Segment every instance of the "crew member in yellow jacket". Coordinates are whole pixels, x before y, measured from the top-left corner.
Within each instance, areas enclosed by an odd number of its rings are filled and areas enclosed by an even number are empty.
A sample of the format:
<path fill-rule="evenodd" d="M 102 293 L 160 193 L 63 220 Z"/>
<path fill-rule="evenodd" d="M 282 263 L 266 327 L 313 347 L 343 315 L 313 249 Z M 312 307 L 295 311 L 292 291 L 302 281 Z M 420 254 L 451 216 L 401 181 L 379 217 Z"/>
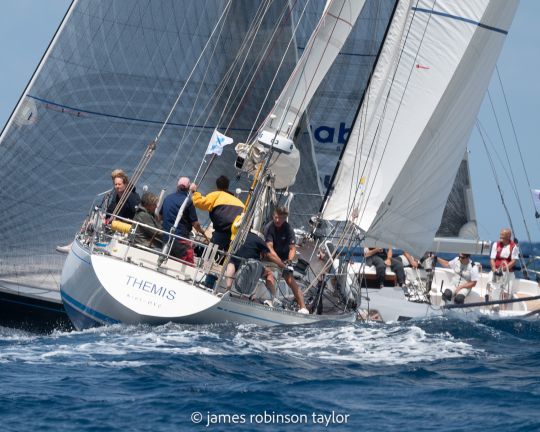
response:
<path fill-rule="evenodd" d="M 217 191 L 212 192 L 205 196 L 197 191 L 197 185 L 192 183 L 189 187 L 193 194 L 192 201 L 195 207 L 201 210 L 208 211 L 214 230 L 211 238 L 211 242 L 217 244 L 220 249 L 224 251 L 228 250 L 231 240 L 231 229 L 236 217 L 240 215 L 244 210 L 244 205 L 241 201 L 228 191 L 229 185 L 229 179 L 222 175 L 216 181 Z M 213 288 L 217 279 L 214 275 L 208 274 L 205 281 L 206 286 Z"/>
<path fill-rule="evenodd" d="M 214 230 L 212 235 L 211 242 L 218 244 L 219 248 L 226 251 L 231 243 L 231 228 L 235 218 L 243 212 L 244 208 L 244 204 L 230 192 L 228 191 L 229 185 L 229 179 L 222 175 L 216 181 L 217 190 L 212 192 L 205 196 L 197 191 L 197 184 L 191 184 L 190 189 L 193 193 L 192 202 L 197 209 L 208 211 Z"/>

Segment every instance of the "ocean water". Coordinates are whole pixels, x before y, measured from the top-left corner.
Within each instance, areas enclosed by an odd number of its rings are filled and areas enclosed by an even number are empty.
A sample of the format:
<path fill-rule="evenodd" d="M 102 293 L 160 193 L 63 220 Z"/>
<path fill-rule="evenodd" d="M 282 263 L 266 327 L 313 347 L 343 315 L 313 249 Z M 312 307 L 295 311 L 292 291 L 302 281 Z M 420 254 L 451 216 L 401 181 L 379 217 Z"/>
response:
<path fill-rule="evenodd" d="M 238 430 L 305 431 L 403 431 L 540 431 L 540 321 L 521 320 L 469 322 L 442 317 L 396 324 L 329 324 L 309 326 L 264 328 L 250 325 L 189 326 L 172 324 L 159 327 L 117 325 L 79 332 L 54 332 L 48 336 L 0 327 L 0 425 L 2 431 L 233 431 Z"/>

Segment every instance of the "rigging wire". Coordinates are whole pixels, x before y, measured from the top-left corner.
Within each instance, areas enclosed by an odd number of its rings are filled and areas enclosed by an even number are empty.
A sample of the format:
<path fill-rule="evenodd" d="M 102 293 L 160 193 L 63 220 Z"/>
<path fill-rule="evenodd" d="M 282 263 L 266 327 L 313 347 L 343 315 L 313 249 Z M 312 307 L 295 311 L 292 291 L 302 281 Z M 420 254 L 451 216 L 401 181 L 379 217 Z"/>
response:
<path fill-rule="evenodd" d="M 306 4 L 295 28 L 291 35 L 287 48 L 275 73 L 272 81 L 268 89 L 258 114 L 253 124 L 248 136 L 252 134 L 263 107 L 273 87 L 273 85 L 282 65 L 288 49 L 293 41 L 302 18 L 307 7 L 307 4 Z M 270 48 L 273 46 L 272 42 L 279 29 L 279 26 L 275 26 L 272 34 L 267 43 L 262 55 L 250 81 L 249 82 L 248 86 L 250 86 L 255 76 L 266 57 Z M 284 17 L 286 17 L 286 13 L 290 8 L 285 7 L 279 20 L 279 22 L 283 21 Z M 234 113 L 233 113 L 231 122 L 228 124 L 226 132 L 227 133 L 232 122 L 238 111 L 238 106 Z M 211 164 L 216 158 L 212 157 L 207 168 L 206 168 L 205 172 L 207 172 Z M 247 93 L 247 89 L 239 102 L 241 103 Z M 198 172 L 200 172 L 202 166 L 205 162 L 204 158 Z M 202 131 L 201 131 L 194 142 L 198 141 Z M 212 111 L 216 107 L 217 101 L 212 108 Z M 249 40 L 248 36 L 245 40 Z M 256 28 L 253 32 L 256 33 Z M 227 107 L 225 107 L 224 112 Z M 239 72 L 240 75 L 241 70 Z"/>
<path fill-rule="evenodd" d="M 506 169 L 506 165 L 503 161 L 496 148 L 489 136 L 485 127 L 480 120 L 477 119 L 477 123 L 476 127 L 486 143 L 490 145 L 491 149 L 486 147 L 486 151 L 491 158 L 493 153 L 499 162 L 500 168 L 506 177 L 509 183 L 511 183 L 510 175 Z M 500 190 L 500 182 L 497 177 L 494 173 L 495 181 Z M 540 227 L 538 219 L 536 220 L 537 227 Z M 512 225 L 511 220 L 509 220 L 510 225 Z M 510 215 L 506 218 L 509 219 Z"/>
<path fill-rule="evenodd" d="M 385 152 L 397 117 L 397 113 L 401 107 L 405 91 L 403 91 L 402 96 L 397 108 L 388 137 L 384 146 L 381 158 L 374 174 L 375 178 L 379 174 L 382 158 Z M 417 50 L 415 58 L 412 64 L 415 64 L 418 56 L 431 19 L 431 13 L 429 16 Z M 396 68 L 387 95 L 381 119 L 386 116 L 386 111 L 389 98 L 388 96 L 393 85 L 396 75 L 398 66 Z M 364 195 L 366 204 L 363 208 L 362 215 L 363 216 L 366 210 L 367 203 L 373 191 L 374 184 L 373 183 L 367 195 Z M 370 155 L 376 142 L 381 120 L 377 126 L 375 135 L 370 147 L 368 156 Z M 357 195 L 362 185 L 359 181 L 355 187 L 354 202 L 356 202 Z M 408 38 L 410 30 L 416 11 L 414 12 L 405 37 L 405 44 Z M 349 200 L 349 204 L 347 210 L 348 220 L 354 210 L 351 205 L 351 200 Z M 405 85 L 405 89 L 407 88 L 413 69 L 413 65 L 409 73 L 409 77 Z M 397 64 L 401 64 L 401 58 L 403 53 L 402 49 Z M 433 0 L 431 11 L 433 11 L 437 0 Z M 367 163 L 361 172 L 361 174 L 364 174 L 367 167 Z M 377 223 L 377 219 L 371 222 L 371 226 Z M 358 158 L 358 145 L 357 148 L 355 157 Z M 351 184 L 351 189 L 354 187 Z M 380 215 L 379 219 L 383 217 Z"/>
<path fill-rule="evenodd" d="M 236 78 L 230 91 L 225 106 L 217 123 L 220 123 L 230 103 L 247 60 L 252 49 L 257 35 L 264 19 L 273 1 L 274 0 L 267 0 L 266 3 L 261 4 L 246 36 L 242 42 L 241 48 L 238 53 L 233 64 L 220 84 L 219 89 L 219 95 L 223 94 L 228 82 L 241 58 L 243 53 L 245 53 L 243 62 L 239 66 Z M 205 126 L 214 110 L 217 105 L 218 99 L 216 99 L 210 112 L 208 112 L 205 122 Z M 195 176 L 196 181 L 202 168 L 205 162 L 204 156 L 202 161 Z M 267 53 L 273 37 L 271 37 L 263 53 Z M 205 171 L 204 176 L 210 167 L 215 155 L 214 154 Z M 285 15 L 287 8 L 284 8 L 280 22 Z M 202 133 L 203 127 L 195 141 L 196 143 Z M 273 36 L 276 34 L 278 26 L 275 26 Z M 194 149 L 194 145 L 191 146 L 190 156 Z M 183 140 L 189 135 L 184 132 Z M 212 55 L 215 53 L 216 42 Z M 207 106 L 212 100 L 211 97 Z M 178 148 L 182 148 L 181 144 Z M 262 60 L 258 63 L 261 64 Z M 187 163 L 188 157 L 185 163 Z"/>
<path fill-rule="evenodd" d="M 371 84 L 372 80 L 380 53 L 379 53 L 371 69 L 367 82 L 366 90 L 361 102 L 366 108 L 358 114 L 363 120 L 360 122 L 365 123 L 367 115 L 370 93 L 372 89 Z M 354 223 L 346 222 L 345 226 L 337 240 L 337 246 L 350 246 L 354 244 L 354 237 L 350 236 L 355 232 L 355 227 Z M 324 209 L 331 191 L 333 181 L 337 174 L 337 166 L 329 186 L 325 194 L 321 208 L 320 213 L 324 214 Z M 371 39 L 373 47 L 375 43 L 378 27 L 376 24 L 374 31 L 374 35 Z M 346 150 L 347 144 L 344 148 L 336 165 L 339 166 Z M 347 210 L 347 215 L 353 214 L 355 210 L 353 206 L 349 206 Z M 379 6 L 376 11 L 376 18 L 380 17 L 381 11 Z M 392 17 L 385 28 L 387 28 L 386 32 L 387 34 L 392 19 Z M 363 137 L 361 140 L 360 152 L 362 151 L 364 139 Z M 353 185 L 350 185 L 349 197 L 351 196 Z M 352 129 L 349 135 L 349 143 L 352 138 Z M 394 6 L 394 12 L 397 5 L 397 2 Z M 382 50 L 382 41 L 379 49 Z M 380 20 L 376 19 L 376 23 L 378 24 Z M 361 107 L 357 108 L 360 112 Z M 358 156 L 358 148 L 356 153 Z M 362 243 L 361 239 L 358 243 Z M 333 259 L 333 257 L 329 257 L 329 259 Z"/>
<path fill-rule="evenodd" d="M 225 23 L 228 16 L 228 11 L 227 16 L 223 21 L 213 49 L 205 71 L 195 99 L 192 105 L 192 109 L 191 110 L 180 140 L 180 143 L 177 147 L 173 158 L 171 161 L 168 175 L 165 184 L 168 184 L 172 177 L 172 173 L 178 156 L 182 147 L 182 143 L 186 140 L 186 135 L 190 129 L 190 124 L 196 108 L 205 83 L 212 64 L 212 59 L 214 58 L 218 43 L 221 38 L 222 32 L 225 26 Z M 184 172 L 185 164 L 181 171 Z M 186 158 L 185 163 L 187 163 L 188 158 Z"/>
<path fill-rule="evenodd" d="M 175 110 L 187 86 L 191 79 L 212 39 L 214 34 L 218 28 L 222 20 L 227 16 L 232 0 L 228 0 L 228 1 L 218 21 L 214 27 L 207 41 L 196 62 L 186 80 L 179 94 L 161 128 L 156 137 L 154 141 L 157 143 L 163 132 L 167 124 Z"/>
<path fill-rule="evenodd" d="M 353 246 L 355 244 L 361 244 L 363 240 L 361 233 L 358 229 L 355 224 L 349 221 L 350 217 L 355 210 L 353 205 L 349 205 L 347 211 L 347 219 L 342 229 L 339 222 L 332 230 L 329 237 L 335 232 L 341 231 L 336 242 L 335 253 L 327 257 L 326 261 L 323 265 L 315 280 L 328 270 L 337 254 L 345 248 Z M 380 54 L 379 53 L 371 71 L 368 81 L 367 89 L 361 104 L 367 107 L 369 100 L 369 93 L 371 90 L 371 83 Z M 386 33 L 388 32 L 395 12 L 396 4 L 387 27 Z M 327 203 L 331 187 L 330 185 L 324 197 Z M 353 135 L 354 124 L 349 135 L 349 143 Z M 345 147 L 339 159 L 338 166 L 345 153 Z M 361 107 L 358 107 L 358 116 L 362 116 Z M 355 156 L 355 160 L 357 160 L 359 153 L 357 149 Z M 313 281 L 305 290 L 309 289 L 314 285 Z M 351 183 L 350 188 L 350 196 L 354 187 Z M 379 7 L 377 10 L 377 16 L 381 16 Z M 333 176 L 332 181 L 336 176 L 337 168 Z M 375 35 L 371 39 L 375 44 Z M 322 214 L 324 210 L 324 204 L 321 213 Z M 360 184 L 355 187 L 359 188 Z M 375 32 L 378 30 L 376 26 Z M 360 143 L 363 143 L 363 138 Z M 355 161 L 355 166 L 358 164 Z M 382 50 L 382 44 L 380 49 Z"/>
<path fill-rule="evenodd" d="M 275 26 L 274 31 L 269 39 L 263 54 L 260 57 L 257 67 L 253 73 L 246 74 L 251 77 L 239 102 L 235 104 L 236 108 L 231 116 L 225 131 L 228 132 L 231 124 L 234 120 L 245 95 L 254 79 L 257 71 L 262 62 L 266 57 L 266 55 L 279 26 Z M 255 36 L 258 32 L 263 21 L 261 17 L 261 19 L 253 33 L 255 33 L 251 39 L 247 53 L 240 67 L 239 72 L 233 84 L 233 87 L 225 104 L 225 108 L 219 117 L 218 124 L 220 124 L 226 113 L 229 109 L 231 105 L 229 103 L 231 100 L 233 92 L 237 85 L 241 75 L 241 71 L 243 70 L 248 59 L 248 55 L 251 51 L 256 38 Z M 272 3 L 269 3 L 264 15 L 266 15 Z M 282 12 L 284 17 L 285 15 L 286 7 Z"/>
<path fill-rule="evenodd" d="M 499 176 L 498 176 L 492 156 L 488 150 L 486 140 L 482 131 L 481 125 L 477 119 L 476 125 L 481 138 L 482 143 L 486 152 L 486 155 L 488 159 L 497 188 L 498 188 L 501 201 L 503 208 L 507 216 L 508 222 L 513 232 L 515 232 L 510 214 L 504 198 L 504 194 L 500 185 Z"/>
<path fill-rule="evenodd" d="M 529 188 L 531 188 L 531 184 L 529 178 L 526 167 L 524 163 L 523 155 L 521 149 L 520 142 L 518 138 L 516 130 L 509 106 L 508 102 L 502 81 L 500 75 L 498 67 L 496 65 L 496 69 L 498 80 L 500 85 L 509 119 L 510 123 L 511 124 L 515 142 L 517 147 L 520 158 L 522 164 L 523 172 L 526 178 Z"/>
<path fill-rule="evenodd" d="M 356 228 L 353 224 L 346 222 L 344 227 L 337 241 L 337 245 L 332 255 L 328 257 L 327 262 L 323 265 L 323 269 L 319 273 L 318 277 L 332 265 L 334 257 L 338 255 L 342 250 L 353 245 L 356 239 L 355 232 L 356 234 Z M 313 282 L 303 291 L 309 290 L 313 286 Z M 298 88 L 298 82 L 297 86 L 294 92 L 296 92 Z M 377 9 L 377 13 L 381 10 Z M 374 37 L 370 40 L 374 41 Z M 372 71 L 370 77 L 371 78 L 373 71 Z M 338 23 L 334 23 L 334 29 L 335 25 Z"/>
<path fill-rule="evenodd" d="M 423 44 L 424 39 L 431 22 L 432 14 L 428 14 L 428 18 L 417 48 L 414 59 L 411 63 L 409 74 L 406 81 L 395 113 L 385 142 L 373 178 L 377 178 L 385 154 L 398 116 L 402 106 L 404 96 L 409 84 L 412 74 Z M 397 73 L 403 57 L 403 50 L 401 50 L 393 76 L 386 97 L 383 113 L 377 125 L 377 132 L 370 147 L 370 154 L 378 139 L 377 136 L 380 136 L 382 123 L 386 115 L 390 99 L 389 95 L 394 85 Z M 367 204 L 373 192 L 375 181 L 373 180 L 368 193 L 364 195 L 364 206 L 359 218 L 361 218 L 367 209 Z M 409 39 L 411 28 L 416 16 L 416 10 L 414 10 L 405 37 L 403 45 L 405 45 Z M 382 218 L 382 214 L 378 219 L 374 219 L 370 225 L 373 226 Z M 434 10 L 437 0 L 434 0 L 431 7 L 431 11 Z M 372 163 L 376 162 L 373 159 Z M 363 173 L 365 172 L 365 166 Z"/>
<path fill-rule="evenodd" d="M 524 212 L 519 193 L 517 186 L 517 184 L 508 153 L 507 148 L 502 132 L 498 116 L 497 116 L 489 88 L 487 93 L 490 104 L 497 127 L 506 159 L 507 164 L 510 172 L 511 180 L 511 186 L 520 211 L 527 236 L 529 242 L 532 242 L 531 238 L 525 218 Z"/>
<path fill-rule="evenodd" d="M 491 152 L 494 153 L 500 165 L 500 168 L 504 174 L 509 183 L 511 183 L 511 178 L 506 166 L 502 158 L 497 150 L 493 141 L 489 136 L 486 128 L 478 118 L 477 121 L 477 128 L 481 129 L 483 134 L 486 141 L 491 147 Z"/>
<path fill-rule="evenodd" d="M 502 80 L 499 71 L 498 67 L 496 65 L 496 70 L 499 83 L 505 103 L 506 109 L 508 116 L 512 129 L 514 138 L 522 166 L 523 172 L 525 176 L 529 190 L 532 191 L 532 188 L 528 173 L 525 165 L 523 155 L 521 149 L 520 141 L 518 138 L 516 130 L 511 112 Z M 531 199 L 534 208 L 536 208 L 532 195 L 529 195 Z M 540 230 L 540 224 L 537 218 L 536 223 L 538 229 Z"/>
<path fill-rule="evenodd" d="M 257 25 L 254 25 L 250 33 L 244 38 L 244 42 L 245 58 L 237 73 L 233 88 L 231 91 L 224 108 L 222 110 L 218 123 L 220 123 L 229 107 L 231 99 L 236 100 L 236 96 L 232 98 L 233 91 L 234 91 L 239 78 L 245 66 L 245 63 L 251 51 L 256 36 L 264 17 L 269 10 L 270 2 L 264 13 L 260 18 Z M 270 47 L 273 46 L 272 42 L 280 25 L 276 25 L 271 36 L 268 40 L 259 61 L 257 68 L 252 73 L 253 76 L 249 82 L 249 85 L 251 85 L 253 78 L 256 74 L 260 65 L 265 58 Z M 207 167 L 201 179 L 205 176 L 215 159 L 216 155 L 212 155 Z M 227 126 L 225 133 L 226 135 L 229 131 L 230 125 L 236 116 L 237 110 L 233 114 L 231 120 Z M 207 117 L 205 124 L 209 119 L 211 114 L 217 106 L 218 101 L 217 99 L 212 108 L 210 113 Z M 286 15 L 287 7 L 285 7 L 282 12 L 279 22 L 281 22 Z M 204 156 L 201 163 L 196 178 L 206 162 Z M 197 142 L 202 134 L 202 129 L 194 141 Z M 241 56 L 237 56 L 237 64 Z M 252 41 L 251 42 L 248 48 L 248 41 Z M 249 78 L 250 73 L 248 73 Z"/>
<path fill-rule="evenodd" d="M 363 101 L 363 107 L 361 107 L 359 115 L 362 119 L 361 123 L 366 124 L 369 108 L 370 97 L 372 89 L 371 83 L 376 69 L 377 64 L 374 64 L 369 77 L 367 89 Z M 362 176 L 358 176 L 359 181 L 353 194 L 353 186 L 352 181 L 349 188 L 349 197 L 347 210 L 346 212 L 348 221 L 354 214 L 357 207 L 354 204 L 357 194 L 363 186 L 362 181 L 361 183 Z M 362 137 L 358 134 L 358 139 L 356 147 L 357 149 L 354 156 L 354 166 L 360 167 L 360 163 L 358 163 L 358 159 L 363 152 L 363 148 L 365 140 L 366 128 L 362 127 Z M 355 223 L 348 223 L 348 227 L 345 228 L 342 238 L 338 239 L 338 245 L 342 243 L 345 238 L 351 238 L 351 234 L 355 231 Z M 353 134 L 354 124 L 352 125 L 349 137 L 352 138 Z M 392 17 L 387 27 L 388 27 L 388 31 L 391 25 Z M 377 14 L 380 15 L 380 9 L 377 9 Z M 350 199 L 351 195 L 355 195 L 354 196 L 353 200 Z M 375 41 L 375 37 L 372 38 L 373 44 Z M 351 245 L 351 240 L 349 240 L 349 245 Z M 358 141 L 360 145 L 358 149 Z M 382 43 L 384 45 L 384 39 Z M 381 47 L 381 53 L 383 48 Z"/>
<path fill-rule="evenodd" d="M 219 99 L 226 89 L 227 83 L 230 79 L 244 52 L 246 57 L 249 55 L 249 51 L 246 51 L 247 44 L 256 34 L 257 22 L 263 19 L 264 15 L 259 18 L 260 19 L 254 21 L 247 35 L 244 39 L 241 47 L 233 63 L 222 80 L 217 89 L 207 103 L 197 121 L 197 124 L 206 111 L 207 115 L 204 124 L 200 129 L 200 131 L 193 141 L 189 154 L 191 156 L 195 148 L 195 143 L 197 143 L 209 120 L 212 114 L 216 108 L 219 101 Z M 270 39 L 266 44 L 266 48 L 263 51 L 263 57 L 267 52 L 272 38 L 277 30 L 274 30 L 274 32 Z M 287 8 L 285 8 L 282 13 L 279 22 L 281 22 L 286 15 Z M 238 75 L 243 71 L 240 68 Z M 205 163 L 204 157 L 201 166 Z M 207 109 L 211 104 L 211 109 Z M 224 110 L 228 108 L 225 106 Z M 189 158 L 186 158 L 186 163 L 187 161 Z M 201 168 L 199 167 L 199 173 Z"/>
<path fill-rule="evenodd" d="M 505 164 L 502 159 L 497 150 L 493 142 L 490 138 L 485 127 L 478 118 L 477 121 L 477 128 L 491 148 L 486 150 L 495 155 L 500 165 L 500 168 L 506 177 L 509 183 L 511 183 L 510 175 L 507 170 Z M 537 227 L 539 227 L 539 222 L 540 221 L 536 220 Z"/>
<path fill-rule="evenodd" d="M 282 67 L 288 51 L 291 45 L 294 40 L 299 26 L 303 18 L 308 5 L 311 0 L 308 0 L 305 4 L 296 25 L 293 30 L 291 36 L 278 65 L 271 82 L 261 104 L 258 112 L 247 136 L 248 137 L 246 141 L 248 142 L 254 139 L 253 132 L 255 130 L 263 109 L 274 86 L 275 82 Z"/>
<path fill-rule="evenodd" d="M 116 215 L 124 205 L 135 186 L 138 182 L 144 170 L 148 164 L 157 146 L 157 144 L 162 134 L 177 106 L 185 90 L 200 62 L 214 34 L 219 27 L 219 23 L 223 20 L 231 4 L 232 0 L 228 0 L 228 1 L 217 23 L 214 27 L 205 45 L 196 62 L 178 95 L 162 126 L 153 141 L 149 143 L 130 180 L 125 190 L 115 208 L 112 215 Z"/>
<path fill-rule="evenodd" d="M 303 97 L 299 105 L 300 108 L 304 103 L 307 96 L 307 91 L 312 85 L 314 81 L 316 72 L 321 65 L 325 54 L 330 43 L 330 37 L 329 37 L 319 58 L 313 74 L 309 83 L 304 92 Z M 311 43 L 307 49 L 308 53 L 311 53 L 315 44 L 315 40 L 314 35 L 318 34 L 323 24 L 324 17 L 329 14 L 328 10 L 325 10 L 313 34 L 310 38 Z M 300 87 L 300 80 L 298 80 L 292 94 L 288 100 L 288 102 L 285 107 L 285 111 L 289 110 L 292 104 L 292 101 Z M 296 76 L 301 75 L 306 69 L 308 56 L 311 54 L 307 54 L 303 65 L 301 70 L 296 71 Z M 286 91 L 295 77 L 294 74 L 290 76 L 288 81 L 283 90 Z M 339 21 L 335 16 L 335 20 L 330 34 L 334 34 L 336 28 Z M 292 122 L 294 124 L 299 118 L 301 109 L 295 113 L 295 116 Z M 284 125 L 285 116 L 283 116 L 282 124 L 277 128 L 280 133 Z M 342 11 L 345 6 L 345 1 L 341 6 L 338 16 L 340 17 Z M 294 127 L 293 130 L 289 131 L 288 136 L 290 137 L 291 132 L 294 133 Z M 305 56 L 306 51 L 305 49 L 304 54 Z"/>
<path fill-rule="evenodd" d="M 234 92 L 239 79 L 252 48 L 256 36 L 273 0 L 266 0 L 266 3 L 261 3 L 246 35 L 243 39 L 239 52 L 237 54 L 233 63 L 225 75 L 218 87 L 220 96 L 225 90 L 228 82 L 243 52 L 245 52 L 244 60 L 240 66 L 232 88 L 229 93 L 229 96 L 225 104 L 225 110 L 229 103 Z M 216 98 L 211 110 L 207 115 L 204 126 L 201 130 L 195 142 L 197 142 L 212 114 L 219 100 Z M 199 174 L 205 163 L 205 157 L 204 155 L 195 176 L 194 181 L 198 181 Z M 208 171 L 216 156 L 212 154 L 212 157 L 202 176 L 201 181 Z M 207 65 L 210 65 L 219 40 L 219 37 L 215 43 L 211 58 Z M 196 146 L 192 145 L 189 157 L 185 159 L 184 167 Z M 219 125 L 224 114 L 224 109 L 217 123 Z M 179 150 L 182 146 L 183 142 L 178 146 L 176 154 L 178 154 Z M 206 110 L 202 110 L 201 115 L 202 116 Z M 204 78 L 201 84 L 201 89 L 204 82 Z M 171 172 L 174 165 L 174 161 L 171 167 Z M 182 139 L 188 134 L 184 133 Z M 212 101 L 212 96 L 208 104 Z M 247 41 L 251 41 L 250 45 Z"/>
<path fill-rule="evenodd" d="M 398 67 L 401 62 L 403 51 L 401 49 L 399 55 L 390 85 L 387 92 L 382 114 L 375 130 L 374 136 L 369 148 L 367 160 L 369 160 L 369 156 L 374 149 L 380 135 L 382 120 L 386 117 L 386 113 L 389 101 L 389 94 L 393 87 L 397 73 Z M 362 187 L 362 182 L 358 181 L 356 185 L 351 184 L 350 194 L 354 195 L 353 200 L 349 200 L 346 213 L 347 215 L 347 222 L 356 211 L 355 204 L 359 192 Z M 357 178 L 359 179 L 363 178 L 368 165 L 366 163 L 363 167 L 357 162 L 363 148 L 364 138 L 361 143 L 360 152 L 357 144 L 355 155 L 355 166 L 362 170 L 356 175 L 363 174 Z M 347 223 L 340 241 L 342 241 L 346 236 L 350 237 L 356 229 L 354 223 Z M 398 106 L 391 129 L 390 134 L 393 129 L 399 110 L 401 106 L 403 97 L 411 76 L 414 66 L 411 66 L 409 77 L 402 94 L 402 98 Z M 367 195 L 363 193 L 364 202 L 366 203 L 363 207 L 361 214 L 355 216 L 362 218 L 367 208 L 367 203 L 373 191 L 373 184 Z M 431 18 L 430 14 L 416 53 L 415 60 L 418 55 Z M 377 177 L 382 159 L 387 147 L 389 140 L 388 136 L 381 156 L 381 160 L 373 176 Z M 405 36 L 405 44 L 409 37 L 410 31 L 416 12 L 414 11 Z M 433 10 L 436 0 L 433 1 L 432 10 Z M 352 137 L 354 125 L 350 135 Z M 354 188 L 354 194 L 352 192 Z"/>
<path fill-rule="evenodd" d="M 486 129 L 483 125 L 480 120 L 477 119 L 477 128 L 479 133 L 484 141 L 491 146 L 491 149 L 487 148 L 487 144 L 485 147 L 489 158 L 492 158 L 492 154 L 494 154 L 498 160 L 502 171 L 505 175 L 509 183 L 511 183 L 510 176 L 503 161 L 496 148 L 489 136 Z M 494 175 L 497 186 L 499 191 L 501 190 L 500 183 L 501 183 L 496 175 L 495 165 L 492 171 L 495 170 Z M 507 218 L 512 229 L 514 234 L 515 233 L 510 215 L 508 213 Z M 538 219 L 536 219 L 536 223 L 538 228 L 540 228 Z"/>
<path fill-rule="evenodd" d="M 370 156 L 376 149 L 378 140 L 380 139 L 381 127 L 382 123 L 385 118 L 389 102 L 389 95 L 394 85 L 395 79 L 403 54 L 403 49 L 399 54 L 390 84 L 386 93 L 385 102 L 370 145 L 367 151 L 366 162 L 363 166 L 361 162 L 361 157 L 364 152 L 364 147 L 366 127 L 362 127 L 362 137 L 358 136 L 360 146 L 355 145 L 354 162 L 353 166 L 356 172 L 355 176 L 359 181 L 350 183 L 349 198 L 346 213 L 348 218 L 361 207 L 363 211 L 355 216 L 361 220 L 365 214 L 369 200 L 373 191 L 373 183 L 367 195 L 365 192 L 360 193 L 363 185 L 359 179 L 376 178 L 389 140 L 389 135 L 383 150 L 379 164 L 374 174 L 371 173 L 375 160 Z M 405 36 L 405 43 L 406 43 L 417 11 L 414 11 Z M 431 18 L 430 14 L 423 35 L 416 53 L 417 58 L 428 25 Z M 369 100 L 364 99 L 366 109 L 359 114 L 364 116 L 364 124 L 367 117 L 367 104 Z M 401 100 L 392 124 L 392 129 L 401 105 Z M 349 136 L 352 137 L 354 130 L 354 124 Z M 361 201 L 357 203 L 359 193 L 360 195 Z M 432 4 L 432 11 L 435 5 L 436 0 Z M 412 72 L 413 66 L 409 74 L 409 79 Z M 403 95 L 407 87 L 406 84 L 403 93 Z M 368 168 L 368 161 L 370 163 Z"/>
<path fill-rule="evenodd" d="M 499 193 L 501 199 L 501 203 L 506 214 L 508 219 L 508 222 L 512 231 L 515 236 L 515 232 L 510 213 L 505 201 L 504 196 L 497 173 L 495 167 L 492 156 L 488 150 L 485 138 L 483 134 L 478 120 L 477 120 L 476 124 L 490 165 Z M 523 255 L 521 250 L 519 256 L 519 260 L 521 265 L 524 270 L 524 274 L 528 273 L 527 272 L 527 264 L 524 260 Z"/>

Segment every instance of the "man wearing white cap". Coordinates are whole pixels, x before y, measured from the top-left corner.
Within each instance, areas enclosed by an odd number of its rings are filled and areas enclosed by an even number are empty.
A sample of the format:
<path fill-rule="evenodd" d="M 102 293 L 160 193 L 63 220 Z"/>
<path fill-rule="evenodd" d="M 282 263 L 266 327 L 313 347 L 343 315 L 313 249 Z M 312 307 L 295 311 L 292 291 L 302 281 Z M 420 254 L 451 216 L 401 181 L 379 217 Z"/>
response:
<path fill-rule="evenodd" d="M 171 255 L 190 263 L 194 263 L 194 257 L 192 245 L 188 240 L 193 227 L 207 239 L 206 235 L 198 220 L 195 208 L 193 204 L 189 202 L 184 209 L 183 214 L 176 229 L 175 234 L 182 237 L 187 240 L 176 239 L 173 243 L 170 251 Z M 165 198 L 162 206 L 160 212 L 163 222 L 163 230 L 168 233 L 174 225 L 178 212 L 188 195 L 190 183 L 189 177 L 180 177 L 177 184 L 177 191 L 169 195 Z M 163 242 L 168 241 L 168 236 L 164 234 Z"/>

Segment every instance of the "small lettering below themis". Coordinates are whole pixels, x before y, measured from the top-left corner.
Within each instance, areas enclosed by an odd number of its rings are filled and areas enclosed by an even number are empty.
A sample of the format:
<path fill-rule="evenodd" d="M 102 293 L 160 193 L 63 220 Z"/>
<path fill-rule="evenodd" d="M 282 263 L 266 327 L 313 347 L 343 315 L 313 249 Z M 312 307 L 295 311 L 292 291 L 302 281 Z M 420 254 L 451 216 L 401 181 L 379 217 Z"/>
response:
<path fill-rule="evenodd" d="M 140 296 L 136 294 L 134 296 L 132 293 L 128 292 L 126 294 L 126 298 L 128 298 L 136 302 L 144 304 L 147 306 L 150 306 L 156 309 L 160 309 L 162 306 L 162 302 L 159 300 L 154 301 L 154 300 L 143 297 L 145 296 Z"/>
<path fill-rule="evenodd" d="M 129 287 L 141 290 L 168 300 L 174 300 L 176 295 L 176 291 L 162 286 L 159 286 L 151 281 L 144 280 L 127 274 L 127 280 L 126 285 Z"/>

